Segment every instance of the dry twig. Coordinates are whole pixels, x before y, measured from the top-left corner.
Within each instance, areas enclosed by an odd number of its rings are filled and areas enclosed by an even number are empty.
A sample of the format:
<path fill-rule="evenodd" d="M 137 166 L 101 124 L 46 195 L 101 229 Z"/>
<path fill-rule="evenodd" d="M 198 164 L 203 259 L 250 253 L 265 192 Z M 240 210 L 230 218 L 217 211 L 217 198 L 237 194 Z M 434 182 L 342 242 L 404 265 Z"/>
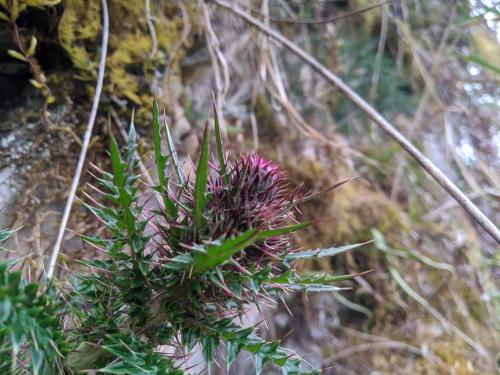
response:
<path fill-rule="evenodd" d="M 92 133 L 93 126 L 96 118 L 100 97 L 103 85 L 105 66 L 107 51 L 109 31 L 109 22 L 108 9 L 106 0 L 101 0 L 102 4 L 103 18 L 103 28 L 100 60 L 96 88 L 91 111 L 88 121 L 86 131 L 84 135 L 82 148 L 79 157 L 72 183 L 68 196 L 63 215 L 56 240 L 50 256 L 47 272 L 47 278 L 51 279 L 53 274 L 65 231 L 80 178 L 86 156 Z"/>
<path fill-rule="evenodd" d="M 145 6 L 146 20 L 151 37 L 152 43 L 152 48 L 150 53 L 150 57 L 152 58 L 156 55 L 158 48 L 158 42 L 155 27 L 153 23 L 153 19 L 151 15 L 150 4 L 150 0 L 145 0 Z"/>
<path fill-rule="evenodd" d="M 349 12 L 344 13 L 338 16 L 330 17 L 325 19 L 311 20 L 306 20 L 284 19 L 271 17 L 267 14 L 264 14 L 253 8 L 248 8 L 253 12 L 261 16 L 268 18 L 272 23 L 291 24 L 314 25 L 318 25 L 332 23 L 336 22 L 340 20 L 361 14 L 383 6 L 390 3 L 390 1 L 386 1 L 379 4 L 377 4 L 360 9 Z"/>
<path fill-rule="evenodd" d="M 230 75 L 227 61 L 223 53 L 220 48 L 220 43 L 212 27 L 209 10 L 205 2 L 201 0 L 198 0 L 198 4 L 202 12 L 202 20 L 205 30 L 205 34 L 208 50 L 214 71 L 215 80 L 217 95 L 217 108 L 223 108 L 224 99 L 228 92 L 230 84 Z M 223 114 L 220 110 L 219 119 L 222 133 L 226 133 L 226 128 Z M 219 66 L 219 62 L 222 67 L 222 75 L 224 82 L 222 84 L 221 73 Z"/>

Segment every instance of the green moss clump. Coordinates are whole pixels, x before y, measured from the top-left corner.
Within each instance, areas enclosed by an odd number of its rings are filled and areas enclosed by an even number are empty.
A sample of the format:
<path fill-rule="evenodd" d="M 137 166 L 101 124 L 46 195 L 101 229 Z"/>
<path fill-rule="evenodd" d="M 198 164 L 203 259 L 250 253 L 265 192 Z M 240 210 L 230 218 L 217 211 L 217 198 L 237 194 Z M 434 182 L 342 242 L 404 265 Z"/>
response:
<path fill-rule="evenodd" d="M 65 8 L 59 24 L 59 38 L 60 42 L 70 57 L 74 65 L 79 71 L 80 79 L 91 79 L 97 67 L 94 57 L 88 50 L 89 48 L 85 43 L 94 44 L 101 27 L 100 4 L 99 0 L 80 1 L 82 0 L 66 0 L 65 4 Z"/>
<path fill-rule="evenodd" d="M 151 16 L 155 31 L 155 37 L 150 33 L 144 0 L 123 0 L 109 3 L 110 25 L 110 32 L 106 70 L 107 70 L 107 80 L 104 87 L 105 92 L 122 99 L 126 99 L 139 107 L 146 107 L 151 104 L 152 97 L 151 92 L 155 74 L 162 71 L 165 63 L 172 59 L 174 64 L 184 55 L 183 50 L 186 46 L 177 43 L 182 40 L 183 24 L 183 17 L 177 6 L 170 2 L 151 2 Z M 96 75 L 100 40 L 99 36 L 102 26 L 100 0 L 65 0 L 64 9 L 59 26 L 59 39 L 78 72 L 78 77 L 83 80 L 92 80 Z M 185 7 L 189 17 L 193 16 L 196 11 L 195 4 L 189 4 Z M 152 45 L 156 39 L 156 47 Z"/>

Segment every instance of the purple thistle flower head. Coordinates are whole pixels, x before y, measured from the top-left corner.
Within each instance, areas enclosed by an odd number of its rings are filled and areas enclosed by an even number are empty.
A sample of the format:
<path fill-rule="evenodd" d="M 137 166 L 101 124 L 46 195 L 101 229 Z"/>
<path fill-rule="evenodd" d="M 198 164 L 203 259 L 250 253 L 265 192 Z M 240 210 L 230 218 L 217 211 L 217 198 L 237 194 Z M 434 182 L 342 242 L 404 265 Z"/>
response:
<path fill-rule="evenodd" d="M 225 176 L 219 175 L 217 163 L 210 163 L 210 172 L 207 187 L 208 195 L 204 213 L 207 223 L 204 231 L 199 238 L 195 238 L 194 233 L 183 237 L 182 242 L 189 247 L 203 241 L 234 237 L 251 229 L 262 230 L 272 229 L 296 222 L 294 204 L 297 198 L 297 191 L 290 190 L 286 174 L 278 165 L 261 157 L 255 153 L 241 154 L 232 161 L 227 163 L 227 172 Z M 264 264 L 268 261 L 275 259 L 291 250 L 291 240 L 289 235 L 279 235 L 257 242 L 242 251 L 235 259 L 243 265 L 256 264 Z M 187 209 L 193 207 L 194 197 L 194 188 L 191 184 L 187 184 L 184 194 Z M 190 210 L 186 209 L 182 219 L 184 225 L 192 225 L 193 221 Z"/>
<path fill-rule="evenodd" d="M 285 172 L 279 166 L 270 161 L 266 160 L 254 153 L 240 155 L 229 167 L 227 180 L 218 175 L 212 177 L 208 189 L 212 196 L 207 206 L 210 230 L 212 238 L 229 237 L 246 231 L 250 229 L 265 230 L 272 228 L 276 228 L 294 220 L 293 203 L 297 193 L 290 192 Z M 245 255 L 252 260 L 271 257 L 281 254 L 289 250 L 290 236 L 276 236 L 259 243 L 245 250 Z"/>

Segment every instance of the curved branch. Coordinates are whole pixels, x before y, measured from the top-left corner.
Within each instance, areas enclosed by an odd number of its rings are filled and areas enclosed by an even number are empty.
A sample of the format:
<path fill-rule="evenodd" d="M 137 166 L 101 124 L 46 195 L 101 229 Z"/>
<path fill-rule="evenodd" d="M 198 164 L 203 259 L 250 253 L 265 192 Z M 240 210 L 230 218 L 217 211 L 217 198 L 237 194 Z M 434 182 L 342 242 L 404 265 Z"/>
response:
<path fill-rule="evenodd" d="M 47 270 L 47 278 L 51 279 L 53 274 L 65 231 L 80 178 L 91 137 L 94 123 L 96 118 L 100 97 L 102 91 L 108 42 L 109 30 L 109 22 L 108 9 L 106 0 L 102 0 L 103 16 L 103 28 L 100 59 L 97 82 L 90 115 L 88 121 L 82 144 L 82 148 L 79 157 L 72 183 L 68 196 L 58 233 L 50 258 Z"/>

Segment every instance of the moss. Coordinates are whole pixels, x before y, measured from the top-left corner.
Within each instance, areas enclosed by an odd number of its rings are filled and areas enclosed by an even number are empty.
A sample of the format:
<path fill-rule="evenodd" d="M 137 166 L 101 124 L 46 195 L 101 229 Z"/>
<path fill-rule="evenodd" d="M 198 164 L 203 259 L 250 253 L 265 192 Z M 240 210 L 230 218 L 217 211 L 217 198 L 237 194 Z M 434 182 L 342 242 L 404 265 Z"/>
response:
<path fill-rule="evenodd" d="M 282 134 L 282 127 L 277 120 L 275 116 L 275 112 L 272 107 L 269 100 L 263 94 L 258 94 L 255 100 L 254 109 L 257 123 L 259 127 L 259 139 L 263 142 L 273 143 L 277 141 L 281 138 Z"/>
<path fill-rule="evenodd" d="M 463 343 L 456 341 L 450 339 L 436 342 L 433 346 L 435 355 L 442 359 L 443 362 L 448 365 L 454 374 L 461 375 L 477 375 L 485 373 L 477 368 L 476 364 L 471 361 L 467 351 L 463 347 Z"/>
<path fill-rule="evenodd" d="M 66 0 L 64 4 L 64 10 L 59 25 L 59 38 L 60 42 L 70 57 L 75 67 L 79 70 L 80 78 L 85 79 L 90 79 L 95 72 L 96 66 L 95 60 L 88 50 L 86 43 L 92 43 L 96 40 L 101 27 L 100 6 L 100 2 L 96 0 L 83 1 L 79 0 Z"/>
<path fill-rule="evenodd" d="M 368 231 L 372 228 L 377 228 L 389 238 L 397 239 L 402 232 L 407 232 L 409 229 L 401 209 L 382 192 L 358 180 L 354 180 L 326 194 L 319 200 L 311 203 L 308 207 L 303 207 L 308 217 L 321 220 L 316 226 L 319 232 L 319 237 L 328 243 L 345 243 L 357 240 L 366 240 L 372 238 Z M 325 188 L 352 174 L 338 160 L 330 159 L 330 165 L 325 165 L 322 161 L 301 157 L 301 160 L 290 160 L 287 167 L 294 181 L 305 181 L 307 188 Z M 319 187 L 318 181 L 322 181 Z M 335 173 L 330 172 L 335 169 Z"/>
<path fill-rule="evenodd" d="M 404 223 L 402 213 L 395 203 L 382 193 L 363 184 L 355 181 L 348 184 L 333 194 L 330 210 L 330 215 L 335 215 L 335 220 L 330 230 L 334 231 L 337 238 L 342 241 L 348 241 L 353 238 L 353 234 L 363 232 L 372 228 L 376 228 L 389 237 L 398 237 L 400 233 L 408 231 L 408 226 Z"/>
<path fill-rule="evenodd" d="M 108 91 L 115 93 L 120 93 L 126 97 L 132 102 L 138 105 L 143 104 L 139 95 L 140 83 L 139 85 L 139 78 L 128 70 L 128 67 L 137 64 L 146 59 L 149 51 L 151 51 L 152 45 L 151 39 L 149 36 L 139 32 L 122 35 L 113 36 L 110 40 L 111 45 L 120 43 L 120 48 L 113 51 L 108 58 L 108 62 L 110 70 L 109 78 Z"/>
<path fill-rule="evenodd" d="M 153 39 L 148 27 L 147 17 L 143 0 L 111 1 L 109 5 L 110 23 L 110 33 L 106 66 L 107 78 L 104 88 L 105 92 L 118 98 L 127 100 L 140 108 L 151 106 L 153 86 L 156 71 L 162 72 L 163 66 L 173 55 L 172 50 L 179 47 L 181 51 L 176 51 L 174 64 L 183 56 L 183 46 L 177 46 L 178 41 L 182 39 L 183 23 L 182 15 L 176 5 L 170 2 L 151 2 L 151 16 L 153 20 L 157 42 L 157 51 L 153 56 Z M 64 9 L 59 26 L 59 39 L 77 71 L 80 79 L 93 81 L 96 75 L 100 41 L 101 23 L 101 6 L 99 0 L 65 0 Z M 194 2 L 185 6 L 191 19 L 196 11 Z M 86 88 L 90 92 L 94 89 L 90 86 Z"/>
<path fill-rule="evenodd" d="M 382 10 L 379 6 L 379 8 L 375 8 L 367 12 L 362 12 L 359 16 L 362 20 L 362 27 L 365 32 L 369 33 L 371 32 L 380 25 L 382 16 Z M 381 3 L 375 0 L 355 0 L 355 5 L 353 9 L 362 9 L 376 5 Z"/>

